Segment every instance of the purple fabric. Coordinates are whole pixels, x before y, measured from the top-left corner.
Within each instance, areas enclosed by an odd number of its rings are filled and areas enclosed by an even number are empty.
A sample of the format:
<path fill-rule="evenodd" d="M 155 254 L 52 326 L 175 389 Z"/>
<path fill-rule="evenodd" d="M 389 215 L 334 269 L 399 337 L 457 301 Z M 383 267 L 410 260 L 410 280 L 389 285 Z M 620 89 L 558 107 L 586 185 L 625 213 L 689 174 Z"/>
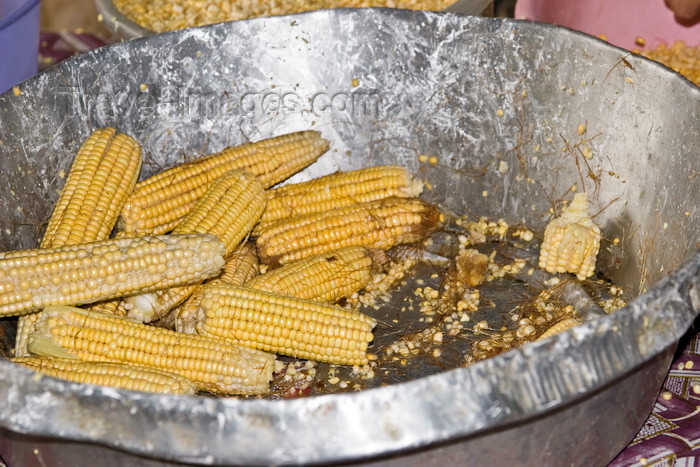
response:
<path fill-rule="evenodd" d="M 46 32 L 42 31 L 40 34 L 39 55 L 39 60 L 40 70 L 44 70 L 50 66 L 74 55 L 106 45 L 106 43 L 94 35 L 90 34 L 67 32 Z"/>
<path fill-rule="evenodd" d="M 608 467 L 647 466 L 681 466 L 685 467 L 700 466 L 700 339 L 696 333 L 685 348 L 682 354 L 675 359 L 652 412 L 635 438 L 626 449 L 621 452 Z"/>

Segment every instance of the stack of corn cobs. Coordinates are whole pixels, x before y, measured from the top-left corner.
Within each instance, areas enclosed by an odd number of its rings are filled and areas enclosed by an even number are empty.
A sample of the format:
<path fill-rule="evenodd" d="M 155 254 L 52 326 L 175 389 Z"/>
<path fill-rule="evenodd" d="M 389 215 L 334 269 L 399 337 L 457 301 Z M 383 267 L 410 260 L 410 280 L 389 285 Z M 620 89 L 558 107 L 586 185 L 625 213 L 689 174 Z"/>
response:
<path fill-rule="evenodd" d="M 0 316 L 19 315 L 14 361 L 51 376 L 87 383 L 108 385 L 135 390 L 184 394 L 256 395 L 269 393 L 277 354 L 339 365 L 366 365 L 375 319 L 335 304 L 366 287 L 382 263 L 383 251 L 398 245 L 420 242 L 440 225 L 438 208 L 418 198 L 424 185 L 401 166 L 380 166 L 325 176 L 306 182 L 273 187 L 314 162 L 329 149 L 329 143 L 314 131 L 297 132 L 238 146 L 166 170 L 137 183 L 142 163 L 140 145 L 129 136 L 107 128 L 94 131 L 78 151 L 38 249 L 0 253 Z M 588 218 L 586 194 L 580 193 L 563 213 L 546 227 L 538 265 L 550 272 L 571 272 L 582 280 L 593 274 L 601 231 Z"/>
<path fill-rule="evenodd" d="M 108 128 L 97 130 L 80 146 L 38 249 L 0 253 L 0 316 L 20 315 L 14 361 L 46 374 L 76 381 L 157 392 L 253 395 L 268 393 L 277 354 L 340 365 L 366 365 L 375 321 L 367 315 L 333 304 L 363 288 L 370 280 L 383 251 L 396 245 L 418 242 L 439 225 L 438 208 L 417 198 L 423 186 L 402 167 L 384 166 L 334 174 L 299 184 L 270 188 L 312 163 L 329 149 L 329 143 L 314 131 L 297 132 L 231 148 L 164 171 L 137 183 L 141 167 L 141 146 L 130 137 Z M 268 270 L 260 275 L 260 263 Z"/>

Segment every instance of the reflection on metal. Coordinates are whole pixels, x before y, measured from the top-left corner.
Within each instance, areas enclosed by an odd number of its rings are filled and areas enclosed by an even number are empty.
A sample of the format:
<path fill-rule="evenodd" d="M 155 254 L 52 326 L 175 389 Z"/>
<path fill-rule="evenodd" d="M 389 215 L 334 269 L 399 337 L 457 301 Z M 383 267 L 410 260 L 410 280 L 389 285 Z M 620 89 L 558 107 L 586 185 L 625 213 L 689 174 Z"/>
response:
<path fill-rule="evenodd" d="M 108 465 L 158 465 L 141 457 L 201 464 L 343 463 L 350 460 L 415 465 L 462 463 L 501 465 L 603 465 L 632 439 L 650 410 L 677 342 L 698 313 L 700 213 L 699 158 L 700 90 L 666 68 L 584 35 L 547 25 L 449 14 L 368 9 L 360 11 L 327 11 L 230 23 L 152 36 L 99 49 L 60 64 L 20 86 L 21 92 L 0 95 L 0 156 L 2 163 L 0 248 L 33 247 L 78 145 L 95 127 L 112 125 L 140 141 L 147 156 L 145 173 L 243 141 L 301 129 L 316 128 L 333 143 L 331 151 L 293 180 L 380 163 L 399 163 L 420 174 L 434 187 L 426 196 L 447 211 L 521 222 L 540 231 L 572 186 L 587 193 L 605 240 L 598 263 L 605 275 L 637 297 L 627 307 L 569 331 L 463 368 L 365 391 L 292 400 L 245 400 L 151 395 L 36 378 L 28 371 L 0 360 L 0 424 L 6 461 L 42 458 L 44 463 L 67 466 L 77 455 L 104 455 Z M 438 164 L 421 164 L 418 155 L 436 156 Z M 347 105 L 349 97 L 369 104 Z M 583 136 L 576 131 L 582 122 L 588 128 Z"/>

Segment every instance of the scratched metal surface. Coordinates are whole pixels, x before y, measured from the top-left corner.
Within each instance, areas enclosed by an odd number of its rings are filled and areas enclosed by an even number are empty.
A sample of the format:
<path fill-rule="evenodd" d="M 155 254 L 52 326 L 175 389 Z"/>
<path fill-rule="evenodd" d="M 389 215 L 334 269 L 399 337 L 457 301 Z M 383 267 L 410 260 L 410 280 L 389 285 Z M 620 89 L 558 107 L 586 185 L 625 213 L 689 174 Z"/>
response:
<path fill-rule="evenodd" d="M 396 453 L 399 465 L 465 461 L 507 465 L 508 452 L 477 449 L 505 434 L 523 464 L 600 464 L 609 460 L 630 441 L 650 410 L 676 343 L 700 310 L 699 198 L 700 90 L 669 70 L 587 36 L 549 25 L 435 13 L 382 10 L 341 10 L 238 22 L 153 36 L 107 47 L 61 63 L 0 98 L 0 166 L 3 221 L 0 244 L 5 249 L 34 246 L 72 157 L 80 142 L 94 127 L 112 125 L 141 141 L 148 159 L 144 176 L 161 168 L 239 142 L 314 127 L 333 143 L 330 152 L 293 180 L 385 162 L 404 164 L 434 185 L 426 197 L 448 211 L 502 218 L 541 230 L 555 201 L 565 196 L 572 185 L 588 192 L 605 238 L 599 263 L 604 274 L 636 297 L 626 308 L 547 341 L 539 342 L 468 367 L 365 391 L 280 401 L 157 396 L 34 378 L 28 372 L 0 360 L 0 426 L 8 433 L 31 434 L 30 448 L 49 453 L 52 440 L 62 439 L 64 450 L 51 451 L 54 465 L 105 446 L 138 465 L 130 454 L 197 464 L 279 464 L 371 461 Z M 605 407 L 607 417 L 619 413 L 619 423 L 602 424 L 593 407 Z M 550 449 L 541 450 L 532 437 L 547 432 Z M 420 154 L 438 156 L 438 164 L 420 165 Z M 584 443 L 556 443 L 567 439 L 586 439 Z M 581 122 L 588 126 L 584 136 L 576 131 Z M 631 414 L 620 400 L 637 408 Z M 582 157 L 587 145 L 593 159 Z"/>

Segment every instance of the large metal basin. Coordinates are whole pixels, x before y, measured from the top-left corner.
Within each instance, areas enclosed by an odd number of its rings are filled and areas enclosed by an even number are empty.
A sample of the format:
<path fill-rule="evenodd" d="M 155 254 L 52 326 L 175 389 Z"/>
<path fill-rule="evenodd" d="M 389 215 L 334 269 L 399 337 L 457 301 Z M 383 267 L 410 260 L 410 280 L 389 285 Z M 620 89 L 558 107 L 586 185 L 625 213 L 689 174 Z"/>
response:
<path fill-rule="evenodd" d="M 463 368 L 377 389 L 292 400 L 248 400 L 159 396 L 36 378 L 28 371 L 0 360 L 0 450 L 9 465 L 125 465 L 161 465 L 166 462 L 201 464 L 342 464 L 350 462 L 391 465 L 602 465 L 612 459 L 633 437 L 651 409 L 678 342 L 700 310 L 700 157 L 700 90 L 670 70 L 585 35 L 549 25 L 459 15 L 370 9 L 322 11 L 290 17 L 265 18 L 157 35 L 97 50 L 60 64 L 0 98 L 2 249 L 34 246 L 77 147 L 94 127 L 112 125 L 140 140 L 147 154 L 146 172 L 233 144 L 294 130 L 317 128 L 333 142 L 332 151 L 295 179 L 386 162 L 403 164 L 418 172 L 434 186 L 427 196 L 448 210 L 544 227 L 553 202 L 565 196 L 572 185 L 587 190 L 605 238 L 599 261 L 602 272 L 636 297 L 627 307 L 568 332 Z M 581 140 L 592 149 L 591 160 L 575 151 Z M 419 164 L 421 154 L 438 156 L 439 164 Z M 583 136 L 576 131 L 582 122 L 588 127 Z"/>

